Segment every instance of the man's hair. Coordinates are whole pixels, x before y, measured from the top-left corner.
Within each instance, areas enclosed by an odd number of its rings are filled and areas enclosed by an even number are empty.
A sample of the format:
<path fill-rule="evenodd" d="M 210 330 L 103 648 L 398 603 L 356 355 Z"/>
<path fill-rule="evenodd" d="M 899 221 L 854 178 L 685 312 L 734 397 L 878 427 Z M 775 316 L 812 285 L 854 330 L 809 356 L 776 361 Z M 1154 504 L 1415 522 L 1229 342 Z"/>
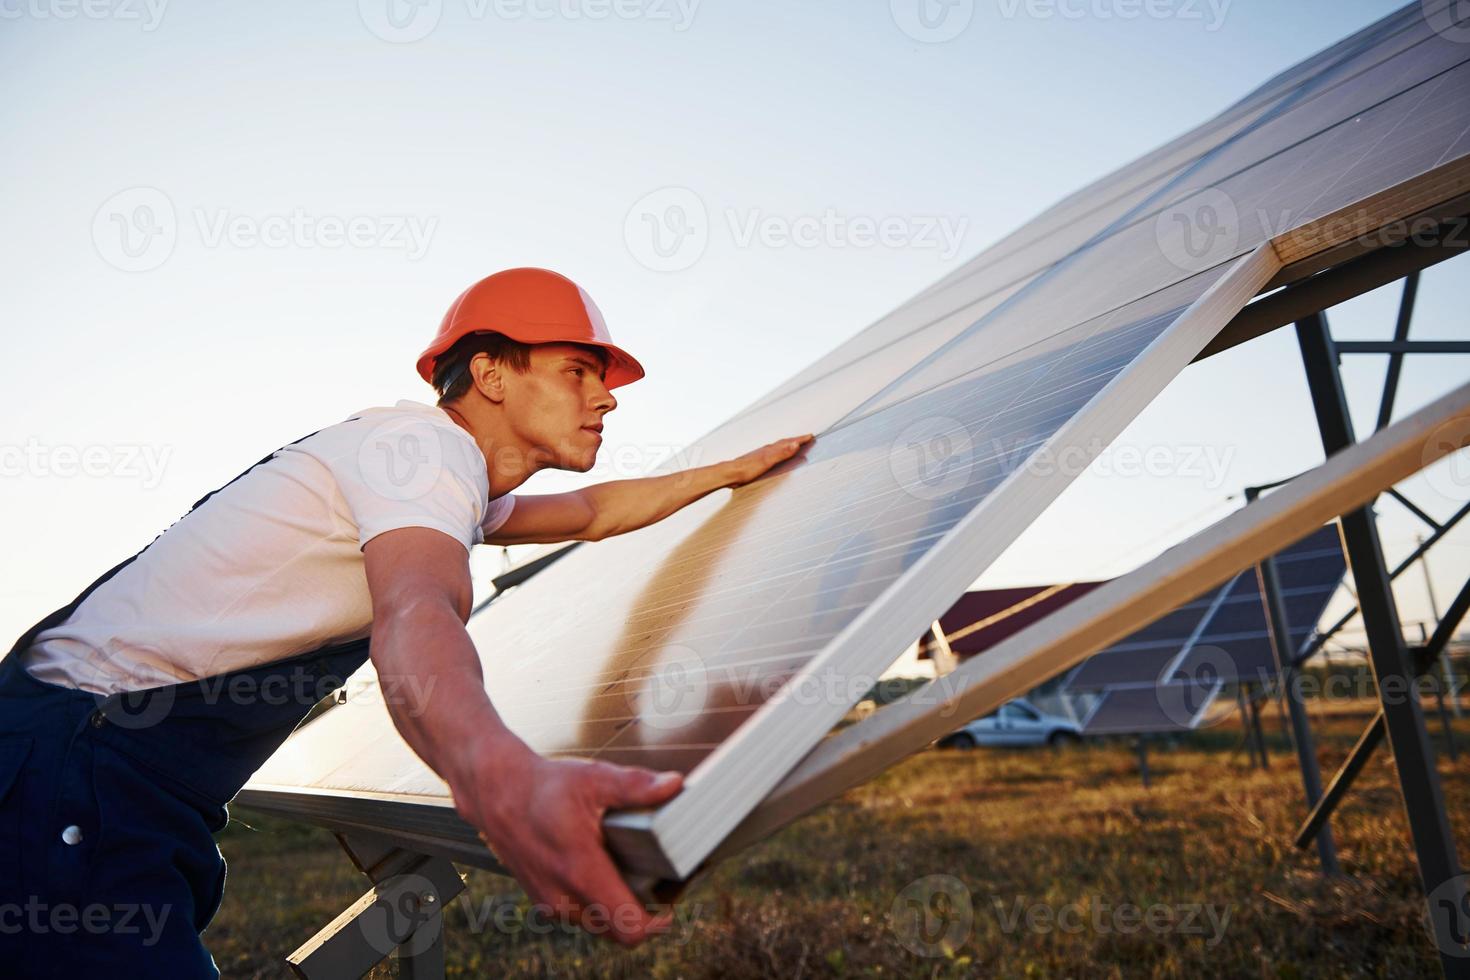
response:
<path fill-rule="evenodd" d="M 457 399 L 468 391 L 474 380 L 468 369 L 473 357 L 481 353 L 488 354 L 500 364 L 521 373 L 529 370 L 531 345 L 524 344 L 496 332 L 476 332 L 462 338 L 436 358 L 432 375 L 432 383 L 439 396 L 437 401 L 440 405 Z"/>
<path fill-rule="evenodd" d="M 529 370 L 532 345 L 522 343 L 496 332 L 478 332 L 465 336 L 436 358 L 432 374 L 432 385 L 438 393 L 438 404 L 442 406 L 459 398 L 469 390 L 474 382 L 468 367 L 472 359 L 480 353 L 488 354 L 500 364 L 522 374 Z M 606 367 L 608 362 L 607 351 L 594 345 L 574 344 L 594 355 Z"/>

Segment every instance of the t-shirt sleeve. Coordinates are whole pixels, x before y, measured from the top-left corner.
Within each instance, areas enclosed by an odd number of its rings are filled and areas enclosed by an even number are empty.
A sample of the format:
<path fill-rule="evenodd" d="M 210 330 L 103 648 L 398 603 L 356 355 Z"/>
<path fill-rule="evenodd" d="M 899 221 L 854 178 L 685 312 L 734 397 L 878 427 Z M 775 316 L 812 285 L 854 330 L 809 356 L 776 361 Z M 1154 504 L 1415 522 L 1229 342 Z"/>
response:
<path fill-rule="evenodd" d="M 480 524 L 485 517 L 489 480 L 477 450 L 453 433 L 446 433 L 422 419 L 402 418 L 381 423 L 365 431 L 354 452 L 346 452 L 329 463 L 358 527 L 360 547 L 383 532 L 408 527 L 427 527 L 444 532 L 462 543 L 467 551 L 482 540 Z"/>
<path fill-rule="evenodd" d="M 480 526 L 482 542 L 503 525 L 514 509 L 516 497 L 512 494 L 506 494 L 489 502 L 485 516 Z"/>

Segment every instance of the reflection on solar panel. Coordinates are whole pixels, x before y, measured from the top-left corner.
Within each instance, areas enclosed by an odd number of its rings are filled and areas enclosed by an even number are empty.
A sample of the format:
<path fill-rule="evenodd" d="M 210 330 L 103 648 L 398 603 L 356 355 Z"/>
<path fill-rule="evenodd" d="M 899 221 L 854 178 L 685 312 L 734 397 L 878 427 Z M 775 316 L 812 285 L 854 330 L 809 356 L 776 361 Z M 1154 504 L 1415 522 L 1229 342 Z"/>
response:
<path fill-rule="evenodd" d="M 1414 5 L 1266 86 L 1212 122 L 1057 207 L 882 320 L 697 443 L 698 459 L 715 460 L 797 431 L 820 433 L 808 452 L 754 485 L 707 498 L 654 527 L 582 547 L 483 610 L 470 623 L 492 698 L 511 727 L 538 750 L 689 770 L 684 792 L 657 812 L 610 817 L 608 838 L 629 868 L 666 877 L 685 877 L 837 721 L 890 661 L 972 582 L 1077 474 L 1069 463 L 1098 453 L 1289 260 L 1308 256 L 1449 197 L 1445 187 L 1463 178 L 1470 149 L 1470 51 L 1432 33 Z M 445 786 L 401 741 L 381 705 L 351 698 L 292 738 L 251 784 L 256 797 L 300 790 L 322 797 L 376 799 L 424 809 L 427 822 L 455 823 Z"/>
<path fill-rule="evenodd" d="M 1077 668 L 1064 684 L 1067 691 L 1100 693 L 1082 726 L 1087 734 L 1178 730 L 1197 727 L 1214 696 L 1228 683 L 1264 683 L 1277 674 L 1266 610 L 1257 573 L 1249 568 L 1222 585 L 1096 655 Z M 1274 557 L 1291 635 L 1288 648 L 1295 653 L 1305 649 L 1327 604 L 1341 583 L 1346 566 L 1335 521 Z"/>

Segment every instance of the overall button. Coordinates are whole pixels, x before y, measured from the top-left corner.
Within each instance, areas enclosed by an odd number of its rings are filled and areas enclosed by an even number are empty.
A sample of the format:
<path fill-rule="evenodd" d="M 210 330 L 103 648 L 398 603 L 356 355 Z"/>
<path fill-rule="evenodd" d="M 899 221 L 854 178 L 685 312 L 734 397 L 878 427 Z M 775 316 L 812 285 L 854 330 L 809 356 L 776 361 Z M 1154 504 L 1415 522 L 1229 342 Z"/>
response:
<path fill-rule="evenodd" d="M 65 844 L 74 846 L 80 843 L 84 837 L 81 828 L 76 825 L 69 825 L 62 831 L 61 838 Z"/>
<path fill-rule="evenodd" d="M 92 728 L 102 728 L 106 722 L 105 715 L 99 710 L 93 712 L 90 720 Z"/>

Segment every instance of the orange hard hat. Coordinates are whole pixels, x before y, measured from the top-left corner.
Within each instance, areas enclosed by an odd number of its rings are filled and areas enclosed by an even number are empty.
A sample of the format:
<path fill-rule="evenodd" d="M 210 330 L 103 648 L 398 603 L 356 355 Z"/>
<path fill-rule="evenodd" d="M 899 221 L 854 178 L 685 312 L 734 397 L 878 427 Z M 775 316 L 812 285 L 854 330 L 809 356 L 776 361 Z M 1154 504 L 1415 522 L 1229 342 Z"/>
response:
<path fill-rule="evenodd" d="M 435 339 L 416 361 L 419 375 L 432 384 L 435 359 L 468 334 L 493 331 L 525 344 L 561 342 L 596 346 L 608 352 L 605 386 L 610 389 L 641 379 L 645 372 L 636 359 L 612 343 L 602 316 L 589 295 L 573 281 L 550 270 L 527 267 L 500 271 L 473 284 L 456 299 L 443 319 Z"/>

